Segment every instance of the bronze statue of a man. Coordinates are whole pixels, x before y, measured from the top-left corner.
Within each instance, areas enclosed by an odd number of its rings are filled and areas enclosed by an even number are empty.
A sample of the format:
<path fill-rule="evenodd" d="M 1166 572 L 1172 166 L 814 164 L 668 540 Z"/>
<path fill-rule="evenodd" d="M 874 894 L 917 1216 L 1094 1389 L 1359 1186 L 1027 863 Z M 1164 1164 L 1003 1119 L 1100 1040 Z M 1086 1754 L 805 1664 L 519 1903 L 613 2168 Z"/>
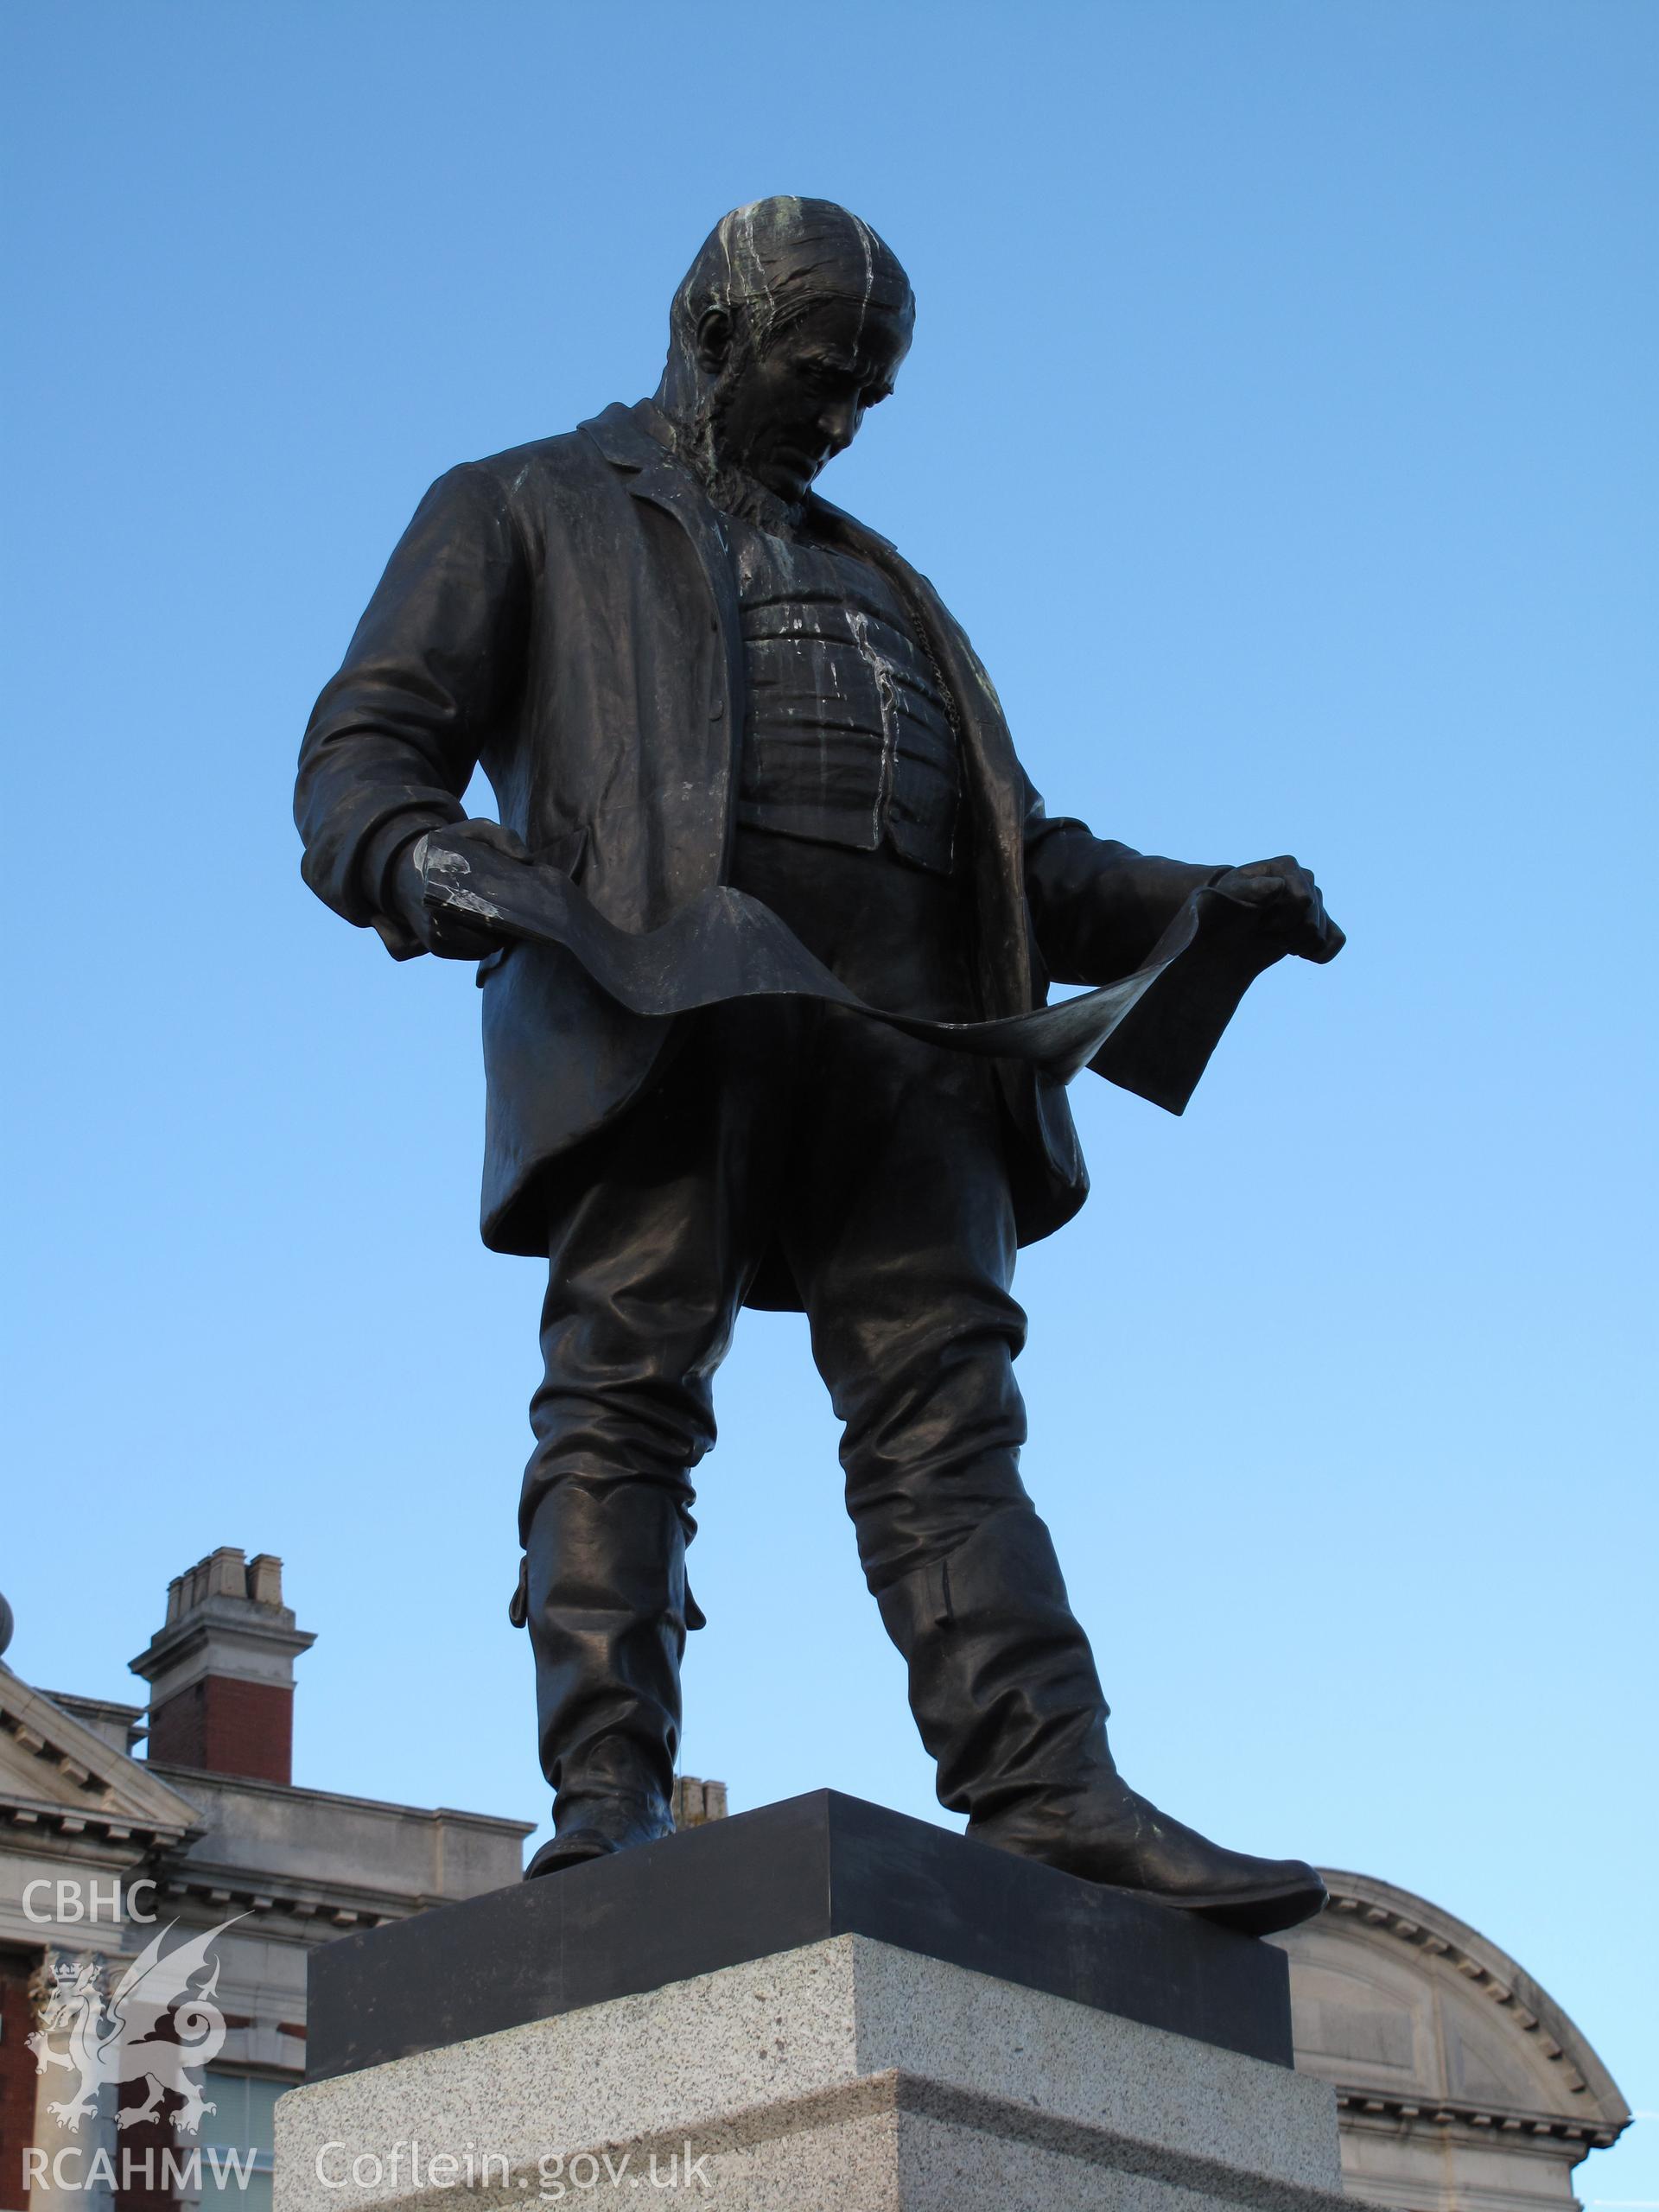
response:
<path fill-rule="evenodd" d="M 666 978 L 667 1014 L 625 1005 L 569 945 L 505 936 L 432 899 L 426 842 L 557 875 L 612 930 L 714 962 L 696 928 L 670 928 L 718 886 L 769 908 L 850 1001 L 968 1029 L 1044 1005 L 1051 982 L 1103 984 L 1135 971 L 1185 901 L 1209 886 L 1246 912 L 1260 955 L 1328 958 L 1340 944 L 1309 874 L 1287 857 L 1236 868 L 1148 857 L 1046 812 L 1018 764 L 991 684 L 934 589 L 882 538 L 815 494 L 814 480 L 892 390 L 912 337 L 912 287 L 893 253 L 863 221 L 830 203 L 782 196 L 729 214 L 708 238 L 672 302 L 669 359 L 655 397 L 442 477 L 419 507 L 306 732 L 296 798 L 307 882 L 340 914 L 378 931 L 391 953 L 479 960 L 488 1096 L 482 1234 L 493 1249 L 551 1259 L 520 1523 L 543 1768 L 556 1793 L 556 1834 L 529 1869 L 538 1875 L 668 1833 L 685 1630 L 702 1624 L 685 1581 L 694 1469 L 715 1440 L 711 1388 L 742 1305 L 802 1309 L 842 1430 L 846 1497 L 868 1582 L 908 1668 L 912 1706 L 947 1807 L 982 1841 L 1258 1931 L 1295 1923 L 1323 1901 L 1311 1867 L 1225 1851 L 1160 1813 L 1119 1779 L 1106 1744 L 1107 1706 L 1052 1547 L 1018 1471 L 1027 1421 L 1012 1370 L 1027 1325 L 1010 1293 L 1016 1248 L 1058 1228 L 1081 1205 L 1087 1183 L 1060 1077 L 1037 1059 L 976 1057 L 820 995 L 736 995 Z M 481 762 L 502 821 L 466 820 L 461 798 Z"/>

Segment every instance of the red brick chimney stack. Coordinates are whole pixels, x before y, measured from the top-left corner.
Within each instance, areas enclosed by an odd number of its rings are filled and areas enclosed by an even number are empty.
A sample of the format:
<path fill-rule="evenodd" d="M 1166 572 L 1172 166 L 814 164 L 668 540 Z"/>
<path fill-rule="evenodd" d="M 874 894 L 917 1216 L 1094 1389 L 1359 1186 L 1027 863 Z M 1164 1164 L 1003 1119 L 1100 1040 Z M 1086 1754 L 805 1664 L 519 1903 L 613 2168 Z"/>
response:
<path fill-rule="evenodd" d="M 288 1785 L 291 1781 L 293 1661 L 315 1637 L 296 1628 L 294 1613 L 283 1604 L 281 1560 L 265 1554 L 247 1561 L 240 1548 L 219 1548 L 169 1585 L 166 1622 L 130 1668 L 150 1685 L 148 1755 L 150 1762 Z"/>

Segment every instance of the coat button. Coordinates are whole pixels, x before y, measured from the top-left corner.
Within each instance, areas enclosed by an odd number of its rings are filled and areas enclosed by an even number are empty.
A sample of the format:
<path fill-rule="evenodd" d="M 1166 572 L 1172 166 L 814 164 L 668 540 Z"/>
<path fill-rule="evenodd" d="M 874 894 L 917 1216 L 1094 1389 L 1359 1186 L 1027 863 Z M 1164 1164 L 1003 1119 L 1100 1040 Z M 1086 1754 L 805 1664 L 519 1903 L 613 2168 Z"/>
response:
<path fill-rule="evenodd" d="M 716 695 L 711 702 L 709 714 L 711 720 L 718 720 L 723 715 L 725 709 L 725 702 L 722 696 Z"/>

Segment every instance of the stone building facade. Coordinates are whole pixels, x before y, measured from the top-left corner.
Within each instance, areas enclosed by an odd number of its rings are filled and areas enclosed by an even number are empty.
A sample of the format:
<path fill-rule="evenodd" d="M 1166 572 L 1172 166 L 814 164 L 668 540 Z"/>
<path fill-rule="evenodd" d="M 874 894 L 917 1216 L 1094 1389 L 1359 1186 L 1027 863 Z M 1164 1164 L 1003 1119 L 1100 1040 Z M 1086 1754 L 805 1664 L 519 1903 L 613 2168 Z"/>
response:
<path fill-rule="evenodd" d="M 430 1810 L 303 1788 L 290 1778 L 294 1662 L 313 1643 L 283 1601 L 280 1561 L 221 1548 L 171 1584 L 163 1623 L 131 1667 L 149 1686 L 147 1707 L 31 1688 L 0 1662 L 0 2212 L 269 2212 L 272 2107 L 304 2071 L 306 1958 L 334 1936 L 516 1882 L 530 1824 L 443 1808 Z M 1630 2114 L 1583 2034 L 1512 1959 L 1438 1907 L 1382 1881 L 1326 1869 L 1331 1910 L 1288 1936 L 1297 2068 L 1328 2079 L 1337 2093 L 1344 2176 L 1354 2195 L 1407 2212 L 1572 2212 L 1574 2169 L 1592 2148 L 1611 2144 Z M 171 1923 L 170 1944 L 213 1929 L 223 2036 L 207 2065 L 197 2164 L 177 2165 L 184 2139 L 133 2113 L 151 2092 L 136 2081 L 72 2126 L 56 2113 L 75 2082 L 61 2059 L 40 2072 L 28 2038 L 50 2016 L 60 2050 L 77 1989 L 106 2004 L 158 1929 Z M 676 1790 L 681 1826 L 726 1815 L 725 1786 L 684 1778 Z"/>
<path fill-rule="evenodd" d="M 197 2204 L 268 2212 L 273 2101 L 304 2072 L 306 1960 L 312 1948 L 349 1929 L 371 1926 L 517 1881 L 528 1823 L 442 1808 L 432 1810 L 308 1789 L 293 1783 L 290 1768 L 294 1660 L 312 1643 L 283 1601 L 280 1561 L 222 1548 L 170 1585 L 165 1620 L 132 1667 L 149 1685 L 148 1707 L 32 1688 L 0 1662 L 0 2212 L 188 2212 Z M 41 2073 L 26 2039 L 59 1995 L 58 2051 L 72 2046 L 68 2001 L 79 1980 L 105 2003 L 153 1936 L 172 1923 L 166 1946 L 222 1926 L 213 1947 L 224 2035 L 208 2065 L 204 2094 L 218 2108 L 201 2120 L 196 2147 L 238 2153 L 218 2183 L 210 2156 L 178 2179 L 184 2139 L 130 2115 L 148 2093 L 135 2082 L 70 2126 L 52 2111 L 73 2094 L 77 2075 L 59 2061 Z"/>

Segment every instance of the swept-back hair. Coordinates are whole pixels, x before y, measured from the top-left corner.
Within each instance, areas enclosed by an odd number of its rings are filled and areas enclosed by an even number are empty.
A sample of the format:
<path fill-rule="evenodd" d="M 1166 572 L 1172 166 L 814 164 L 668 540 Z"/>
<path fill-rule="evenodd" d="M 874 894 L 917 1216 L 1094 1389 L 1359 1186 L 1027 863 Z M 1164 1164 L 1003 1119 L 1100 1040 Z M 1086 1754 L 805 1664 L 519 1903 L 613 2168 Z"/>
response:
<path fill-rule="evenodd" d="M 856 301 L 864 312 L 882 312 L 913 322 L 914 298 L 908 277 L 891 247 L 860 218 L 833 202 L 785 195 L 765 199 L 728 213 L 709 234 L 676 292 L 671 310 L 670 349 L 663 385 L 673 413 L 690 414 L 700 383 L 696 359 L 698 324 L 711 307 L 731 314 L 737 353 L 764 353 L 780 332 L 817 302 L 828 299 Z"/>

